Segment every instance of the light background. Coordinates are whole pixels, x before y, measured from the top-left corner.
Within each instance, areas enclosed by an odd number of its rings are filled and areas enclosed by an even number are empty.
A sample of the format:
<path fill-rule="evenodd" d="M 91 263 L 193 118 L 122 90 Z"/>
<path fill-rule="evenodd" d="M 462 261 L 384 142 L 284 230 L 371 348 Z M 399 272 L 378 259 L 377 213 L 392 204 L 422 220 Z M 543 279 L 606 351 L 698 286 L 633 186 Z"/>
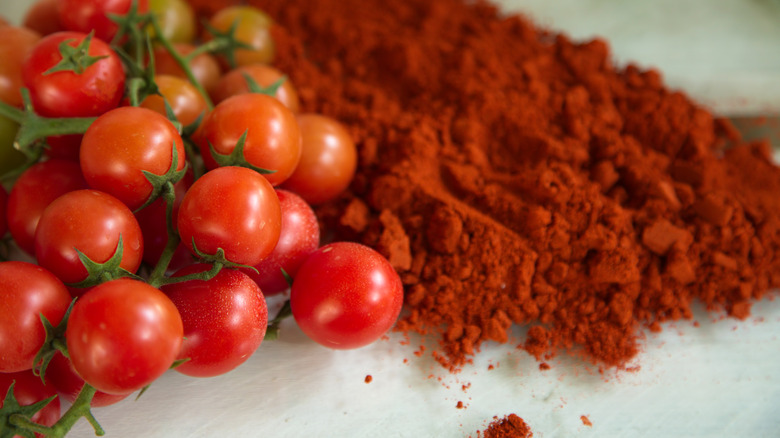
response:
<path fill-rule="evenodd" d="M 336 437 L 466 437 L 484 429 L 494 416 L 516 413 L 528 422 L 538 437 L 780 437 L 780 338 L 780 302 L 757 302 L 753 318 L 741 322 L 697 312 L 698 328 L 688 321 L 669 326 L 659 335 L 649 334 L 637 362 L 641 367 L 637 372 L 603 376 L 573 360 L 551 360 L 552 370 L 540 371 L 536 362 L 508 345 L 486 345 L 473 365 L 452 376 L 426 357 L 418 358 L 413 353 L 420 342 L 414 338 L 409 346 L 396 334 L 372 346 L 354 351 L 330 351 L 307 340 L 290 320 L 285 323 L 280 341 L 265 343 L 245 365 L 223 377 L 197 380 L 169 372 L 135 403 L 132 399 L 95 412 L 110 437 Z M 754 115 L 780 112 L 780 2 L 769 0 L 664 0 L 651 1 L 587 0 L 509 0 L 502 2 L 508 10 L 523 10 L 539 23 L 579 38 L 601 35 L 611 42 L 617 63 L 636 62 L 643 67 L 659 67 L 670 87 L 682 89 L 715 111 L 725 115 Z M 0 13 L 18 23 L 29 1 L 0 0 Z M 70 435 L 76 437 L 93 436 L 89 427 L 83 420 Z M 579 417 L 585 414 L 594 425 L 586 427 Z M 366 375 L 374 377 L 372 383 L 363 382 Z M 459 400 L 466 408 L 455 408 Z"/>

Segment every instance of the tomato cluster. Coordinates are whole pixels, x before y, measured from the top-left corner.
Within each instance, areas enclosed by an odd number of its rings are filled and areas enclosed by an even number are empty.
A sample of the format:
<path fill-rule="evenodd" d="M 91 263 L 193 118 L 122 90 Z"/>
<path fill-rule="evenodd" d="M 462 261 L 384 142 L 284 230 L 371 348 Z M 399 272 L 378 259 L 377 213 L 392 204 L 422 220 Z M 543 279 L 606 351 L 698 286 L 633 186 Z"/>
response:
<path fill-rule="evenodd" d="M 324 241 L 313 205 L 331 201 L 347 190 L 357 166 L 357 149 L 345 126 L 322 114 L 302 113 L 296 89 L 284 73 L 269 65 L 276 51 L 270 34 L 271 18 L 257 9 L 238 5 L 214 13 L 200 36 L 194 11 L 185 0 L 39 0 L 25 18 L 24 26 L 0 25 L 0 176 L 0 229 L 6 261 L 0 263 L 0 388 L 16 395 L 2 408 L 48 427 L 59 420 L 59 403 L 33 414 L 25 406 L 59 393 L 76 407 L 106 406 L 148 386 L 170 368 L 191 376 L 205 377 L 223 374 L 241 365 L 258 349 L 270 328 L 266 295 L 289 295 L 289 307 L 299 327 L 317 343 L 336 349 L 357 348 L 375 341 L 392 327 L 402 307 L 402 282 L 388 261 L 376 251 L 357 243 Z M 73 408 L 63 415 L 92 415 Z"/>

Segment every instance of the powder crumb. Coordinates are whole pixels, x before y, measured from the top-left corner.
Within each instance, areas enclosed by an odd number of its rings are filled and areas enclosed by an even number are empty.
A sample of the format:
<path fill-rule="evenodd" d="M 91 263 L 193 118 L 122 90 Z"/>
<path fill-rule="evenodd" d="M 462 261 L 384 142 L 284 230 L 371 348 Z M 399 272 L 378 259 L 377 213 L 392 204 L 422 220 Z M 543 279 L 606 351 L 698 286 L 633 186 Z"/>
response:
<path fill-rule="evenodd" d="M 372 382 L 373 380 L 373 379 L 372 375 L 366 375 L 364 380 L 367 384 Z"/>
<path fill-rule="evenodd" d="M 462 401 L 458 401 L 456 405 L 456 408 L 459 409 L 464 409 L 466 407 Z"/>
<path fill-rule="evenodd" d="M 548 363 L 544 362 L 543 362 L 539 364 L 539 369 L 542 371 L 546 371 L 550 369 L 551 369 L 551 367 Z"/>
<path fill-rule="evenodd" d="M 588 417 L 586 415 L 582 415 L 580 418 L 583 424 L 584 425 L 588 427 L 592 427 L 592 424 Z"/>
<path fill-rule="evenodd" d="M 493 370 L 495 368 L 493 364 L 491 364 L 488 366 L 488 370 Z"/>
<path fill-rule="evenodd" d="M 471 386 L 471 383 L 466 383 L 468 384 L 464 384 L 462 385 L 462 389 L 465 393 Z"/>
<path fill-rule="evenodd" d="M 494 417 L 494 419 L 489 425 L 487 429 L 482 432 L 477 431 L 477 437 L 488 438 L 529 438 L 533 437 L 533 433 L 529 427 L 522 418 L 513 413 L 502 418 Z"/>

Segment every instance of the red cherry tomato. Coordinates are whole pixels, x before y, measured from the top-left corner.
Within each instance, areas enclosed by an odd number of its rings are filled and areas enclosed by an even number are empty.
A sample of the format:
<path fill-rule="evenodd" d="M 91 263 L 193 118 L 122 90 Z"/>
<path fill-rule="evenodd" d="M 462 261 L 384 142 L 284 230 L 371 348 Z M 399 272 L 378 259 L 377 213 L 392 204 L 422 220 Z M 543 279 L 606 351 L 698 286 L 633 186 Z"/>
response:
<path fill-rule="evenodd" d="M 59 17 L 58 4 L 59 0 L 38 0 L 28 9 L 24 17 L 23 22 L 24 27 L 34 30 L 42 35 L 46 35 L 65 30 L 60 21 Z"/>
<path fill-rule="evenodd" d="M 183 199 L 178 215 L 178 228 L 182 240 L 194 254 L 193 242 L 200 252 L 207 254 L 216 254 L 219 248 L 224 250 L 226 258 L 231 262 L 248 265 L 255 265 L 272 252 L 279 238 L 281 225 L 281 212 L 278 199 L 273 188 L 263 176 L 252 170 L 245 168 L 228 166 L 209 171 L 194 183 Z"/>
<path fill-rule="evenodd" d="M 5 190 L 1 185 L 0 187 L 0 239 L 4 236 L 8 229 L 6 215 L 8 200 L 8 195 Z"/>
<path fill-rule="evenodd" d="M 174 370 L 184 374 L 197 377 L 209 377 L 224 374 L 234 369 L 246 361 L 262 343 L 267 328 L 268 314 L 265 300 L 259 288 L 250 278 L 240 271 L 229 269 L 223 269 L 213 279 L 206 281 L 193 280 L 164 286 L 162 290 L 174 302 L 182 317 L 185 339 L 178 359 L 190 358 Z M 179 276 L 206 271 L 210 266 L 201 264 L 185 267 L 174 275 Z"/>
<path fill-rule="evenodd" d="M 257 83 L 260 87 L 268 87 L 284 77 L 284 73 L 277 69 L 271 66 L 262 64 L 255 64 L 245 66 L 232 70 L 224 75 L 215 86 L 211 96 L 214 102 L 218 103 L 233 95 L 249 93 L 250 89 L 244 76 L 247 75 Z M 276 92 L 275 97 L 294 113 L 299 111 L 300 104 L 298 95 L 296 89 L 288 77 Z"/>
<path fill-rule="evenodd" d="M 280 202 L 282 217 L 280 237 L 272 253 L 255 266 L 256 271 L 248 269 L 241 269 L 254 280 L 266 296 L 280 293 L 288 289 L 287 281 L 281 270 L 283 269 L 290 277 L 294 278 L 298 270 L 308 256 L 318 248 L 320 243 L 320 229 L 316 215 L 309 205 L 297 195 L 288 191 L 277 189 L 276 192 Z"/>
<path fill-rule="evenodd" d="M 171 166 L 174 146 L 177 151 L 176 171 L 183 169 L 186 163 L 186 155 L 183 141 L 174 125 L 164 116 L 147 108 L 131 107 L 122 107 L 111 110 L 99 117 L 88 129 L 83 138 L 80 151 L 80 163 L 85 179 L 91 187 L 113 195 L 134 210 L 143 205 L 151 194 L 153 188 L 143 171 L 158 175 L 164 175 Z"/>
<path fill-rule="evenodd" d="M 302 137 L 302 153 L 300 161 L 294 172 L 284 183 L 282 187 L 288 190 L 295 192 L 311 204 L 318 204 L 326 202 L 335 198 L 347 188 L 353 179 L 357 165 L 357 149 L 351 137 L 343 125 L 331 118 L 316 114 L 302 114 L 297 117 Z"/>
<path fill-rule="evenodd" d="M 123 245 L 123 252 L 120 266 L 130 272 L 136 272 L 141 262 L 143 250 L 143 241 L 138 223 L 130 210 L 117 199 L 105 193 L 94 190 L 76 190 L 65 194 L 53 201 L 44 211 L 39 221 L 35 236 L 35 254 L 39 264 L 50 270 L 65 283 L 77 283 L 87 278 L 87 271 L 78 257 L 76 248 L 95 262 L 102 263 L 108 260 L 116 251 L 121 234 Z"/>
<path fill-rule="evenodd" d="M 57 352 L 54 356 L 46 369 L 45 375 L 46 381 L 52 385 L 61 396 L 71 403 L 75 400 L 85 383 L 83 379 L 78 375 L 69 359 Z M 90 404 L 93 407 L 105 407 L 116 403 L 126 398 L 130 394 L 108 394 L 98 390 L 93 397 Z"/>
<path fill-rule="evenodd" d="M 293 315 L 301 330 L 315 341 L 330 348 L 339 349 L 350 349 L 365 346 L 377 340 L 393 326 L 400 312 L 403 299 L 403 287 L 400 278 L 392 266 L 381 254 L 366 246 L 351 242 L 336 242 L 322 247 L 313 253 L 300 268 L 293 283 L 290 300 Z"/>
<path fill-rule="evenodd" d="M 233 96 L 223 101 L 216 106 L 203 123 L 198 142 L 206 167 L 212 169 L 218 166 L 211 153 L 209 143 L 218 154 L 227 155 L 233 151 L 240 138 L 246 133 L 246 140 L 243 153 L 247 162 L 257 167 L 274 171 L 264 175 L 273 186 L 283 182 L 293 173 L 301 157 L 301 136 L 294 114 L 278 100 L 266 95 L 253 93 Z"/>
<path fill-rule="evenodd" d="M 32 255 L 35 251 L 35 233 L 41 216 L 45 208 L 52 202 L 63 194 L 73 191 L 87 188 L 78 163 L 65 160 L 52 159 L 33 165 L 18 178 L 9 195 L 7 216 L 9 229 L 14 240 L 21 249 Z"/>
<path fill-rule="evenodd" d="M 87 382 L 99 390 L 111 394 L 126 394 L 142 388 L 157 379 L 172 365 L 181 347 L 183 332 L 182 321 L 174 304 L 159 290 L 141 281 L 124 278 L 103 283 L 94 287 L 78 299 L 71 312 L 66 331 L 67 346 L 74 369 Z"/>
<path fill-rule="evenodd" d="M 75 47 L 84 41 L 86 34 L 77 32 L 59 32 L 44 37 L 31 49 L 23 65 L 22 75 L 25 86 L 30 90 L 33 106 L 40 115 L 51 117 L 88 117 L 97 116 L 113 108 L 117 107 L 124 92 L 125 77 L 124 68 L 120 59 L 106 43 L 97 38 L 91 38 L 87 55 L 103 58 L 85 68 L 79 75 L 73 71 L 47 72 L 63 59 L 58 45 L 67 41 L 68 46 Z"/>
<path fill-rule="evenodd" d="M 41 38 L 41 35 L 34 31 L 23 27 L 9 26 L 0 27 L 0 69 L 0 100 L 10 105 L 18 107 L 22 107 L 22 100 L 20 89 L 23 85 L 22 68 L 25 58 L 30 51 L 38 42 Z"/>
<path fill-rule="evenodd" d="M 0 372 L 4 373 L 21 371 L 31 369 L 33 365 L 33 359 L 43 345 L 45 338 L 45 331 L 39 315 L 43 314 L 55 327 L 61 321 L 72 299 L 65 286 L 53 274 L 42 268 L 31 263 L 16 261 L 0 262 L 0 316 Z"/>
<path fill-rule="evenodd" d="M 165 103 L 166 99 L 177 119 L 182 125 L 186 126 L 191 124 L 197 120 L 199 116 L 205 116 L 208 111 L 208 106 L 204 98 L 191 83 L 182 78 L 170 75 L 156 75 L 155 80 L 161 95 L 151 95 L 147 97 L 141 102 L 140 106 L 155 111 L 162 115 L 167 117 Z"/>
<path fill-rule="evenodd" d="M 107 42 L 111 42 L 117 32 L 118 26 L 110 17 L 110 15 L 124 15 L 129 11 L 133 1 L 137 3 L 137 12 L 143 13 L 148 11 L 148 0 L 64 0 L 59 0 L 59 16 L 61 24 L 68 30 L 86 33 L 94 30 L 96 36 Z"/>
<path fill-rule="evenodd" d="M 14 395 L 18 403 L 22 406 L 26 406 L 31 405 L 56 395 L 56 391 L 52 385 L 43 383 L 40 377 L 34 375 L 29 369 L 25 371 L 10 373 L 0 373 L 0 409 L 4 404 L 4 399 L 6 394 L 12 383 L 14 384 Z M 59 398 L 55 398 L 30 418 L 34 422 L 46 426 L 52 426 L 60 418 L 61 412 L 61 406 Z"/>

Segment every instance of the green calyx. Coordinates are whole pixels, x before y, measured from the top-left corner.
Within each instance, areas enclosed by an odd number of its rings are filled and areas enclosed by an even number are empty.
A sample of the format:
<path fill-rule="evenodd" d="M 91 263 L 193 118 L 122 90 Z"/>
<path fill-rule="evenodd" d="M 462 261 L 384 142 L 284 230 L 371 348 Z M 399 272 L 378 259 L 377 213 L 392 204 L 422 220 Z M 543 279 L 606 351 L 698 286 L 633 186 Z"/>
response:
<path fill-rule="evenodd" d="M 252 46 L 237 39 L 235 36 L 238 26 L 238 20 L 235 20 L 226 32 L 222 32 L 216 29 L 207 23 L 204 24 L 205 29 L 212 35 L 213 39 L 204 45 L 209 52 L 219 54 L 225 57 L 231 69 L 237 68 L 237 64 L 235 54 L 235 49 L 245 49 L 252 50 Z"/>
<path fill-rule="evenodd" d="M 47 75 L 52 74 L 57 72 L 70 71 L 76 74 L 82 74 L 88 67 L 103 59 L 108 56 L 92 56 L 88 54 L 89 49 L 94 33 L 90 32 L 79 44 L 74 47 L 69 44 L 74 40 L 70 39 L 61 42 L 58 47 L 63 58 L 58 63 L 42 74 Z"/>
<path fill-rule="evenodd" d="M 244 154 L 244 150 L 248 133 L 248 129 L 246 129 L 239 139 L 235 147 L 230 154 L 221 154 L 215 150 L 211 142 L 208 142 L 211 155 L 220 167 L 233 166 L 237 166 L 249 168 L 261 174 L 270 174 L 277 171 L 261 168 L 252 164 L 247 161 Z"/>
<path fill-rule="evenodd" d="M 264 94 L 274 98 L 279 89 L 287 80 L 287 75 L 283 76 L 273 83 L 267 87 L 263 87 L 258 84 L 251 76 L 244 72 L 242 75 L 247 84 L 249 91 L 253 93 Z"/>
<path fill-rule="evenodd" d="M 87 271 L 88 274 L 86 278 L 80 282 L 67 284 L 69 286 L 79 288 L 85 288 L 92 287 L 105 282 L 121 278 L 127 277 L 139 280 L 143 280 L 142 278 L 126 270 L 120 266 L 123 254 L 123 239 L 120 233 L 117 246 L 113 255 L 105 263 L 99 263 L 92 260 L 86 255 L 76 248 L 76 251 L 80 260 Z"/>
<path fill-rule="evenodd" d="M 16 436 L 21 436 L 27 438 L 35 438 L 34 427 L 30 428 L 28 423 L 32 423 L 30 419 L 58 396 L 55 395 L 33 404 L 25 406 L 20 405 L 14 394 L 15 381 L 10 385 L 3 401 L 3 406 L 0 410 L 0 438 L 12 438 Z"/>

